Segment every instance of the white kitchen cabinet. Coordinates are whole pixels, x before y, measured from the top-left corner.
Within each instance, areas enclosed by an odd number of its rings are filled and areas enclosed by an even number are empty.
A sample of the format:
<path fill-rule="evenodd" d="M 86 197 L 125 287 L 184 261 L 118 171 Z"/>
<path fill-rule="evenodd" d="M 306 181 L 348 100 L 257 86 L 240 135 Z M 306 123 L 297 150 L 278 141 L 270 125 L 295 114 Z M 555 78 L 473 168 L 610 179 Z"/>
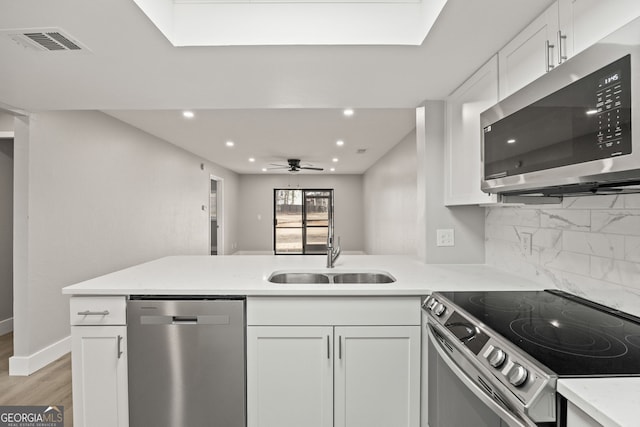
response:
<path fill-rule="evenodd" d="M 481 136 L 480 113 L 489 108 L 498 102 L 498 59 L 495 55 L 448 97 L 446 101 L 446 120 L 444 160 L 445 168 L 445 195 L 444 202 L 446 206 L 481 204 L 491 204 L 497 202 L 497 196 L 482 192 L 480 188 L 481 174 Z"/>
<path fill-rule="evenodd" d="M 587 48 L 617 29 L 628 23 L 634 19 L 640 17 L 640 0 L 559 0 L 559 18 L 560 26 L 563 30 L 563 34 L 567 35 L 566 44 L 569 55 L 576 54 Z"/>
<path fill-rule="evenodd" d="M 75 427 L 128 427 L 127 359 L 126 354 L 126 326 L 73 326 L 72 331 L 73 400 L 74 422 Z"/>
<path fill-rule="evenodd" d="M 418 397 L 420 393 L 420 326 L 392 327 L 370 327 L 336 327 L 335 332 L 337 356 L 335 360 L 335 427 L 401 427 L 418 426 L 420 422 L 420 413 Z"/>
<path fill-rule="evenodd" d="M 567 427 L 602 427 L 602 425 L 591 417 L 572 402 L 568 401 L 567 404 Z"/>
<path fill-rule="evenodd" d="M 420 297 L 415 297 L 256 297 L 247 299 L 247 410 L 249 427 L 315 427 L 418 427 L 420 423 Z"/>
<path fill-rule="evenodd" d="M 500 50 L 498 54 L 499 68 L 499 87 L 500 99 L 503 99 L 530 83 L 557 65 L 557 44 L 556 40 L 559 28 L 559 3 L 555 2 L 523 30 L 519 34 Z"/>
<path fill-rule="evenodd" d="M 71 309 L 72 363 L 72 382 L 74 423 L 75 427 L 128 427 L 128 406 L 126 310 L 126 297 L 72 297 L 70 304 Z"/>
<path fill-rule="evenodd" d="M 265 327 L 259 325 L 247 328 L 247 371 L 248 427 L 331 427 L 333 423 L 333 328 L 318 326 L 303 327 L 291 326 Z"/>

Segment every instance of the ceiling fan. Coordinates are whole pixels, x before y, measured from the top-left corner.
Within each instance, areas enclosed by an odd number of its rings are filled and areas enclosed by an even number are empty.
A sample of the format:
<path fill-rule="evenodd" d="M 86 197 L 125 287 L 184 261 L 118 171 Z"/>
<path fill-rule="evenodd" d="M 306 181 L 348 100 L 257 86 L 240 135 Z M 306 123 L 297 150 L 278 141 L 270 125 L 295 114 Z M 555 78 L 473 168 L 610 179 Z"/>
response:
<path fill-rule="evenodd" d="M 323 168 L 315 167 L 311 165 L 304 165 L 304 166 L 300 164 L 300 159 L 287 159 L 288 165 L 272 164 L 273 167 L 268 169 L 288 169 L 288 171 L 293 173 L 298 172 L 301 170 L 308 170 L 323 171 Z"/>

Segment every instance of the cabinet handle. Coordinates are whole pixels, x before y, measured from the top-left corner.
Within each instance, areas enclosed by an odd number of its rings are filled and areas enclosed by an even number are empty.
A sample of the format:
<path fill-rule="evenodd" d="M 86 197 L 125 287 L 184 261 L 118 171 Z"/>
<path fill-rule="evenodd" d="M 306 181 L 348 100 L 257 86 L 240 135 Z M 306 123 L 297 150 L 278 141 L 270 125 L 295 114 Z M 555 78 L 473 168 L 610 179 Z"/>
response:
<path fill-rule="evenodd" d="M 548 72 L 555 67 L 554 66 L 551 62 L 552 58 L 551 50 L 556 47 L 547 40 L 545 42 L 545 55 L 547 72 Z"/>
<path fill-rule="evenodd" d="M 563 56 L 563 40 L 566 48 L 567 35 L 563 35 L 561 30 L 559 30 L 558 33 L 558 64 L 562 64 L 564 61 L 568 59 L 566 52 Z"/>
<path fill-rule="evenodd" d="M 110 314 L 111 313 L 107 310 L 101 311 L 93 311 L 85 310 L 87 311 L 82 311 L 77 313 L 78 315 L 85 316 L 105 316 Z"/>
<path fill-rule="evenodd" d="M 120 359 L 123 353 L 121 347 L 121 345 L 123 337 L 120 335 L 118 335 L 117 338 L 117 358 Z"/>
<path fill-rule="evenodd" d="M 338 339 L 339 347 L 339 359 L 342 359 L 342 340 L 340 335 L 339 337 L 339 341 Z"/>
<path fill-rule="evenodd" d="M 331 336 L 327 335 L 327 359 L 330 359 L 330 337 Z"/>

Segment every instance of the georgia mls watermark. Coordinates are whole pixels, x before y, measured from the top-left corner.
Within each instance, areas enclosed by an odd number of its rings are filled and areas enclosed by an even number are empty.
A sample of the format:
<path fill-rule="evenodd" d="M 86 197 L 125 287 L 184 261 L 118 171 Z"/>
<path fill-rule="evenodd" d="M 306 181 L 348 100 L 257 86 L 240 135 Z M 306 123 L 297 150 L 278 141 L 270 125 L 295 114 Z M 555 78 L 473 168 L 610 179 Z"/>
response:
<path fill-rule="evenodd" d="M 64 427 L 64 410 L 63 406 L 0 406 L 0 427 Z"/>

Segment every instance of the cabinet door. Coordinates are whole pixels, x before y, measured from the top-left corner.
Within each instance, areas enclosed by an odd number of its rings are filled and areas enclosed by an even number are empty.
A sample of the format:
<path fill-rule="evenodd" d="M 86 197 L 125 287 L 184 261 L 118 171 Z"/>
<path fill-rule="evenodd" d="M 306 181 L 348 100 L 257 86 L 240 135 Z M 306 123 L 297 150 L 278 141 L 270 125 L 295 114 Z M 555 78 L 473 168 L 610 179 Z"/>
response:
<path fill-rule="evenodd" d="M 383 327 L 371 326 L 369 327 L 336 327 L 334 332 L 336 338 L 335 355 L 335 427 L 418 427 L 420 422 L 420 326 L 401 326 Z"/>
<path fill-rule="evenodd" d="M 72 330 L 72 375 L 74 423 L 75 427 L 128 427 L 127 355 L 126 350 L 126 326 L 74 326 Z"/>
<path fill-rule="evenodd" d="M 499 58 L 500 99 L 505 98 L 536 79 L 542 75 L 555 65 L 556 51 L 556 41 L 558 30 L 558 6 L 557 1 L 529 25 L 502 49 L 498 52 Z"/>
<path fill-rule="evenodd" d="M 568 401 L 567 404 L 567 418 L 566 427 L 601 427 L 602 425 L 591 417 L 572 402 Z"/>
<path fill-rule="evenodd" d="M 287 326 L 276 327 L 255 326 L 247 328 L 247 389 L 248 427 L 333 427 L 333 328 L 320 326 L 307 327 Z"/>
<path fill-rule="evenodd" d="M 563 33 L 567 35 L 567 49 L 575 54 L 587 48 L 617 29 L 634 19 L 640 17 L 640 1 L 636 0 L 559 0 L 560 25 Z"/>
<path fill-rule="evenodd" d="M 498 63 L 496 56 L 484 65 L 449 97 L 446 103 L 446 131 L 444 157 L 445 173 L 445 206 L 458 205 L 483 204 L 496 203 L 496 195 L 489 195 L 481 191 L 480 187 L 481 175 L 481 134 L 480 113 L 498 102 Z"/>

